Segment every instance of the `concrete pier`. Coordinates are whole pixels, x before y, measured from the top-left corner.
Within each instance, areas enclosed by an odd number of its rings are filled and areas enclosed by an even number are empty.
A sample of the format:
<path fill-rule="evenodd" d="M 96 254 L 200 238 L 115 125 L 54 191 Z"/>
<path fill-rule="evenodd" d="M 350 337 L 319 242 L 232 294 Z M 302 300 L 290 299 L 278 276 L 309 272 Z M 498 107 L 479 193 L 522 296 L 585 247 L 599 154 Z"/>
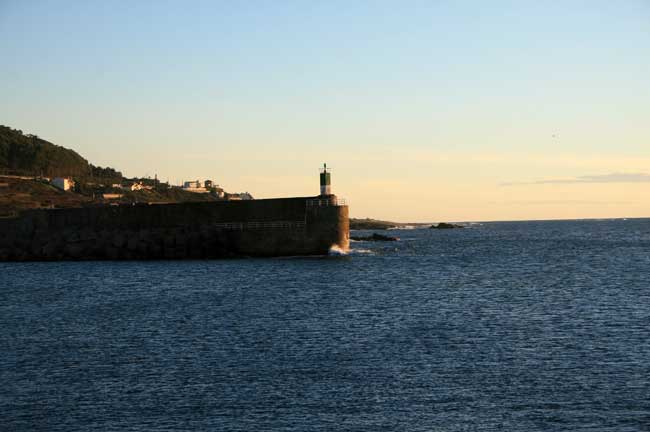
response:
<path fill-rule="evenodd" d="M 240 201 L 209 202 L 150 205 L 130 205 L 59 209 L 28 210 L 13 218 L 0 218 L 0 261 L 172 259 L 190 259 L 259 256 L 325 255 L 333 245 L 346 251 L 349 246 L 348 207 L 333 195 L 328 196 Z"/>

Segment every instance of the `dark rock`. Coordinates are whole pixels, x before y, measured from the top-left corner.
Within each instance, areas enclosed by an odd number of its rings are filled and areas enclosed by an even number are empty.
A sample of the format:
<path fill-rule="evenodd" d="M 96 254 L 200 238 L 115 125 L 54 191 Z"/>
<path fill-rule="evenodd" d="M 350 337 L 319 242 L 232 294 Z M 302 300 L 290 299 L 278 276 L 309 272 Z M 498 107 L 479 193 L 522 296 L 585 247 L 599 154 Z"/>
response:
<path fill-rule="evenodd" d="M 121 248 L 125 245 L 126 241 L 126 240 L 125 236 L 121 233 L 117 232 L 119 233 L 116 233 L 114 237 L 113 236 L 112 245 L 116 248 Z"/>
<path fill-rule="evenodd" d="M 458 229 L 465 228 L 461 225 L 446 223 L 438 223 L 437 225 L 433 225 L 429 228 L 432 229 Z"/>
<path fill-rule="evenodd" d="M 85 241 L 93 241 L 97 239 L 97 233 L 93 230 L 89 228 L 84 228 L 80 231 L 79 236 L 80 240 Z"/>
<path fill-rule="evenodd" d="M 368 236 L 351 236 L 350 238 L 351 240 L 360 241 L 396 241 L 400 240 L 396 237 L 386 236 L 381 234 L 373 233 L 372 235 Z"/>
<path fill-rule="evenodd" d="M 174 245 L 175 241 L 174 235 L 169 233 L 167 233 L 164 237 L 164 247 L 167 249 L 172 249 Z"/>
<path fill-rule="evenodd" d="M 349 225 L 350 229 L 355 230 L 380 230 L 392 228 L 397 226 L 398 224 L 393 222 L 376 220 L 372 219 L 357 219 L 351 218 L 349 221 Z"/>
<path fill-rule="evenodd" d="M 155 242 L 148 245 L 148 256 L 154 259 L 158 259 L 162 258 L 163 253 L 163 249 L 160 245 L 160 244 Z"/>
<path fill-rule="evenodd" d="M 34 238 L 31 243 L 30 249 L 29 250 L 32 255 L 38 255 L 41 253 L 43 246 L 42 242 L 41 242 L 36 238 Z"/>
<path fill-rule="evenodd" d="M 172 247 L 165 246 L 163 253 L 163 257 L 166 259 L 174 259 L 175 257 L 175 249 Z"/>
<path fill-rule="evenodd" d="M 120 251 L 117 247 L 108 246 L 105 251 L 105 257 L 111 260 L 116 260 L 120 258 Z"/>
<path fill-rule="evenodd" d="M 135 251 L 138 247 L 138 242 L 139 244 L 137 237 L 133 236 L 131 236 L 127 242 L 127 246 L 126 246 L 129 251 Z"/>
<path fill-rule="evenodd" d="M 187 235 L 185 232 L 179 231 L 175 233 L 175 245 L 178 246 L 184 247 L 187 241 Z"/>
<path fill-rule="evenodd" d="M 15 231 L 11 230 L 3 232 L 1 243 L 5 246 L 10 246 L 14 244 L 16 238 L 16 234 Z"/>
<path fill-rule="evenodd" d="M 150 241 L 150 239 L 152 235 L 151 231 L 147 229 L 140 229 L 137 234 L 140 240 L 145 242 Z"/>
<path fill-rule="evenodd" d="M 105 254 L 105 250 L 107 246 L 106 242 L 103 238 L 98 236 L 98 238 L 94 240 L 90 240 L 86 243 L 88 243 L 88 253 L 93 257 L 103 257 Z"/>
<path fill-rule="evenodd" d="M 142 240 L 138 242 L 137 246 L 137 250 L 138 256 L 143 258 L 147 256 L 147 252 L 148 248 L 147 247 L 147 243 L 143 240 Z"/>
<path fill-rule="evenodd" d="M 192 258 L 201 258 L 203 255 L 203 247 L 200 233 L 196 232 L 191 232 L 188 237 L 188 256 Z"/>
<path fill-rule="evenodd" d="M 46 259 L 55 259 L 60 251 L 60 247 L 57 243 L 53 242 L 49 242 L 44 246 L 42 251 L 43 255 Z"/>
<path fill-rule="evenodd" d="M 83 257 L 85 252 L 85 249 L 83 245 L 79 243 L 68 243 L 64 248 L 64 253 L 68 256 L 74 259 L 79 259 Z"/>
<path fill-rule="evenodd" d="M 76 242 L 80 240 L 80 237 L 79 232 L 73 229 L 66 229 L 64 233 L 64 237 L 66 242 Z"/>

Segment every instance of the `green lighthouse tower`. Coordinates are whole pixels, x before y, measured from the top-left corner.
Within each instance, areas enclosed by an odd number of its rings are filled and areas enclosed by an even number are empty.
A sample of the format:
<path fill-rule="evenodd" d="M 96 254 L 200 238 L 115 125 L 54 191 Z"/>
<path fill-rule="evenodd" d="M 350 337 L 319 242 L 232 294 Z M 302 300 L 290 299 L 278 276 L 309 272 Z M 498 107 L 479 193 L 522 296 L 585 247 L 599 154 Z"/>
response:
<path fill-rule="evenodd" d="M 331 174 L 328 169 L 325 162 L 322 169 L 321 167 L 320 171 L 320 196 L 326 196 L 331 195 Z"/>

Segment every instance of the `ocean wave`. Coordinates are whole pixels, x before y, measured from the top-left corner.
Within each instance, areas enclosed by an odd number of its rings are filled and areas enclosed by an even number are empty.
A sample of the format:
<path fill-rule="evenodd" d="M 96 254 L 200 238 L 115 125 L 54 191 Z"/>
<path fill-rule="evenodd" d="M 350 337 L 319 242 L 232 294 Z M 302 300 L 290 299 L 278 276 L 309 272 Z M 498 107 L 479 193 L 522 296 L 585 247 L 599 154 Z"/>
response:
<path fill-rule="evenodd" d="M 376 251 L 370 249 L 358 248 L 354 248 L 349 250 L 348 254 L 351 255 L 376 255 Z"/>

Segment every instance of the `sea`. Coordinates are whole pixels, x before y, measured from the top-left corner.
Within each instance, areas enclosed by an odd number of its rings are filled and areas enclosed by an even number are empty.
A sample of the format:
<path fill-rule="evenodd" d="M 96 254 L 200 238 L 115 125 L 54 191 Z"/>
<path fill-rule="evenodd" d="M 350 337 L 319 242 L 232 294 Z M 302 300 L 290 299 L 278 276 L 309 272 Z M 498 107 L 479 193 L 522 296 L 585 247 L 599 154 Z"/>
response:
<path fill-rule="evenodd" d="M 0 431 L 599 431 L 650 431 L 650 219 L 610 220 L 481 223 L 454 230 L 409 229 L 378 232 L 400 238 L 394 242 L 352 242 L 350 253 L 322 257 L 196 261 L 0 263 Z"/>

